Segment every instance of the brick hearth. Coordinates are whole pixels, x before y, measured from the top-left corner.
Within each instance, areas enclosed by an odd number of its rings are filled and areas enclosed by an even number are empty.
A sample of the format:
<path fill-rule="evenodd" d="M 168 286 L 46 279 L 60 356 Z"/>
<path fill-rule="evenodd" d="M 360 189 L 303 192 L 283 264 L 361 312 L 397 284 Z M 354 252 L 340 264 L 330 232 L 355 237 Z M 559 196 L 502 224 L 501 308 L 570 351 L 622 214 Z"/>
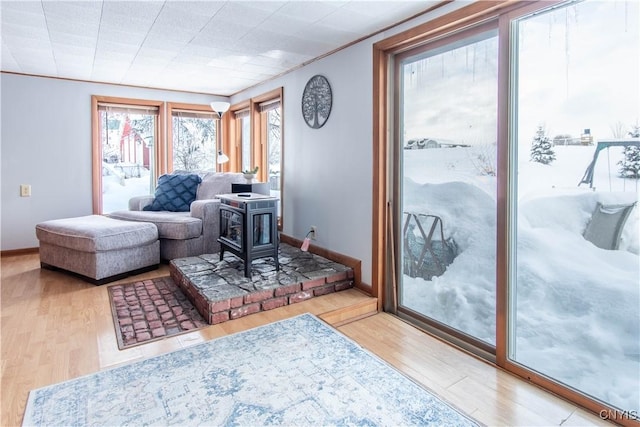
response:
<path fill-rule="evenodd" d="M 231 253 L 225 253 L 223 261 L 219 261 L 219 254 L 208 254 L 195 257 L 177 259 L 170 262 L 170 274 L 176 284 L 180 287 L 209 324 L 215 324 L 306 300 L 317 296 L 352 288 L 354 274 L 351 268 L 311 253 L 303 251 L 281 242 L 279 252 L 280 271 L 276 271 L 273 258 L 264 258 L 252 261 L 252 278 L 244 277 L 244 262 Z"/>

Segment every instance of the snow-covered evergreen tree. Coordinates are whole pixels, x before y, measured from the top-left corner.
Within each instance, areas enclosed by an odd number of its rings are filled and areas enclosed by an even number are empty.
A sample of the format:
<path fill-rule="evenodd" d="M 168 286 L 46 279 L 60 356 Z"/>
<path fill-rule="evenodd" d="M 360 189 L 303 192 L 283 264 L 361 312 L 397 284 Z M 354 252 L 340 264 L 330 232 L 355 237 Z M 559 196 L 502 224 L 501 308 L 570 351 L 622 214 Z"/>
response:
<path fill-rule="evenodd" d="M 532 143 L 531 152 L 531 159 L 532 161 L 544 164 L 549 164 L 556 159 L 555 153 L 552 148 L 552 143 L 551 138 L 548 137 L 543 126 L 538 126 L 535 136 Z"/>
<path fill-rule="evenodd" d="M 640 179 L 640 147 L 636 146 L 625 146 L 623 151 L 624 156 L 622 160 L 617 163 L 620 167 L 619 172 L 621 177 L 625 178 Z M 631 138 L 636 138 L 640 137 L 640 126 L 636 124 L 628 134 Z"/>

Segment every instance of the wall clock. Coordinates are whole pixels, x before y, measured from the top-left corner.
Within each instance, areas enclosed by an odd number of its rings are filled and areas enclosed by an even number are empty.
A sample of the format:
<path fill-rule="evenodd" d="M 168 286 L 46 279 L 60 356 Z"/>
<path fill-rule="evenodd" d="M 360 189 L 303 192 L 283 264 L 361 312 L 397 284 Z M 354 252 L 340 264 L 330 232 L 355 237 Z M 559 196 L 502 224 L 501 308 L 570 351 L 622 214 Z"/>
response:
<path fill-rule="evenodd" d="M 314 129 L 319 129 L 325 124 L 329 117 L 332 106 L 332 93 L 330 85 L 326 77 L 319 75 L 315 75 L 306 84 L 302 97 L 302 114 L 305 121 L 308 126 Z"/>

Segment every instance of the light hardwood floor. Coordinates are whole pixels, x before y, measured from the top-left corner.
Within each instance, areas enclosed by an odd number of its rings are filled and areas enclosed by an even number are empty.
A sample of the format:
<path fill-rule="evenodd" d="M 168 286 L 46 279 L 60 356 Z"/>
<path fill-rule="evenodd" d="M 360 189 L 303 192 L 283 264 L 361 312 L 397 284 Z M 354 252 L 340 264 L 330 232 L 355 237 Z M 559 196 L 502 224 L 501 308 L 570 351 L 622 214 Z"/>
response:
<path fill-rule="evenodd" d="M 357 290 L 344 291 L 209 327 L 190 333 L 120 351 L 117 346 L 106 286 L 94 286 L 68 275 L 40 269 L 38 254 L 2 257 L 1 264 L 1 426 L 20 426 L 29 390 L 177 349 L 210 339 L 307 312 L 317 315 L 360 344 L 452 404 L 481 422 L 490 425 L 564 425 L 612 425 L 577 407 L 430 336 L 389 314 L 375 312 L 376 300 Z M 124 284 L 136 279 L 168 275 L 168 266 L 162 266 L 159 270 L 121 280 Z"/>

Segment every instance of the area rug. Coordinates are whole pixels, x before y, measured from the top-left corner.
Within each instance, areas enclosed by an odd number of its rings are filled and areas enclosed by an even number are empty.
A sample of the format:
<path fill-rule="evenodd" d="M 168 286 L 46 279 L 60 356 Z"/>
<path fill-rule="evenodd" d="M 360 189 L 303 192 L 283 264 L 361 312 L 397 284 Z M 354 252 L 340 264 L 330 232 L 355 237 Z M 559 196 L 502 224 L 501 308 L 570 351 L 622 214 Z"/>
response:
<path fill-rule="evenodd" d="M 110 285 L 108 289 L 118 346 L 121 350 L 129 347 L 183 333 L 192 331 L 209 325 L 171 278 L 167 276 L 119 285 Z"/>
<path fill-rule="evenodd" d="M 115 368 L 31 391 L 28 398 L 23 424 L 36 426 L 73 425 L 111 426 L 126 425 L 163 425 L 252 426 L 275 425 L 301 426 L 354 425 L 418 426 L 478 426 L 476 422 L 429 392 L 389 365 L 313 315 L 309 313 L 213 340 L 128 365 Z"/>

